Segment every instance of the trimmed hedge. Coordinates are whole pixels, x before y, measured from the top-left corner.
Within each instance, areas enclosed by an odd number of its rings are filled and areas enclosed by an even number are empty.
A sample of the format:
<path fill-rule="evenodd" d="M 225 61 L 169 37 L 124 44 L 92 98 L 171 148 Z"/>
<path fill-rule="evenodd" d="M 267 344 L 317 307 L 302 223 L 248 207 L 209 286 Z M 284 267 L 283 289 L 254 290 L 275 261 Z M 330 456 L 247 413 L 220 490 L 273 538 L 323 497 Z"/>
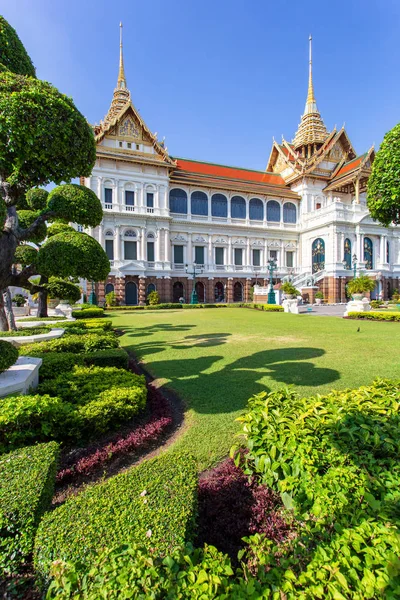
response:
<path fill-rule="evenodd" d="M 20 348 L 20 354 L 32 356 L 37 356 L 38 353 L 55 352 L 69 352 L 76 353 L 96 351 L 107 348 L 117 348 L 119 344 L 118 340 L 113 333 L 93 334 L 85 332 L 85 335 L 79 334 L 70 335 L 52 340 L 25 345 L 23 348 Z"/>
<path fill-rule="evenodd" d="M 49 379 L 53 379 L 66 372 L 72 371 L 74 366 L 92 365 L 102 367 L 115 367 L 123 369 L 127 369 L 128 359 L 128 355 L 126 351 L 121 348 L 113 348 L 80 354 L 69 352 L 58 352 L 36 353 L 37 357 L 42 358 L 42 364 L 39 371 L 40 381 Z"/>
<path fill-rule="evenodd" d="M 64 316 L 52 316 L 50 317 L 22 317 L 18 319 L 18 324 L 22 324 L 26 322 L 33 322 L 38 321 L 42 322 L 51 321 L 65 321 L 67 318 Z M 63 322 L 63 328 L 65 324 Z"/>
<path fill-rule="evenodd" d="M 56 560 L 79 562 L 82 570 L 90 566 L 103 548 L 111 549 L 124 543 L 138 543 L 151 550 L 156 555 L 164 554 L 188 540 L 193 536 L 197 499 L 197 471 L 194 459 L 187 455 L 170 452 L 143 463 L 102 483 L 88 487 L 78 495 L 67 500 L 64 504 L 45 516 L 39 527 L 35 542 L 34 565 L 39 575 L 48 578 L 52 562 Z"/>
<path fill-rule="evenodd" d="M 103 597 L 109 600 L 120 600 L 129 598 L 152 599 L 208 600 L 215 599 L 259 599 L 264 598 L 262 586 L 254 580 L 236 579 L 235 572 L 228 557 L 210 545 L 202 549 L 195 549 L 188 543 L 185 548 L 176 550 L 165 559 L 148 552 L 145 548 L 134 545 L 121 546 L 112 552 L 104 551 L 98 556 L 89 572 L 84 575 L 80 572 L 80 565 L 67 564 L 61 561 L 54 562 L 51 570 L 52 580 L 46 598 L 62 600 L 98 600 Z"/>
<path fill-rule="evenodd" d="M 400 501 L 400 381 L 378 380 L 372 384 L 353 390 L 335 391 L 328 395 L 305 398 L 288 389 L 270 393 L 262 393 L 250 399 L 248 411 L 240 419 L 248 453 L 236 457 L 237 461 L 244 461 L 246 473 L 258 476 L 264 484 L 279 492 L 287 509 L 292 509 L 298 518 L 299 535 L 284 549 L 273 548 L 259 540 L 252 546 L 259 565 L 266 565 L 265 581 L 283 591 L 290 597 L 321 598 L 396 598 L 400 589 L 400 514 L 398 508 Z"/>
<path fill-rule="evenodd" d="M 17 361 L 19 353 L 17 348 L 10 343 L 6 341 L 0 340 L 0 374 L 12 366 Z"/>
<path fill-rule="evenodd" d="M 7 337 L 23 337 L 47 333 L 51 330 L 53 326 L 37 326 L 39 327 L 21 328 L 15 331 L 11 330 L 4 332 L 0 332 L 0 338 Z"/>
<path fill-rule="evenodd" d="M 81 319 L 96 318 L 103 317 L 104 315 L 104 311 L 102 308 L 98 307 L 93 307 L 95 308 L 90 308 L 79 310 L 72 311 L 72 317 L 79 320 Z"/>
<path fill-rule="evenodd" d="M 39 384 L 36 395 L 10 396 L 4 398 L 0 404 L 0 451 L 10 450 L 16 447 L 39 441 L 57 440 L 78 441 L 106 431 L 132 418 L 146 406 L 147 391 L 144 377 L 113 367 L 102 368 L 74 366 L 72 370 L 64 373 L 53 379 L 48 379 Z"/>
<path fill-rule="evenodd" d="M 267 312 L 284 312 L 284 310 L 283 306 L 279 305 L 270 304 L 254 303 L 242 303 L 244 304 L 239 304 L 239 307 L 246 308 L 251 308 L 261 310 Z"/>
<path fill-rule="evenodd" d="M 62 327 L 66 329 L 80 327 L 78 328 L 84 329 L 89 331 L 93 329 L 101 328 L 105 331 L 112 331 L 112 321 L 108 320 L 101 318 L 103 319 L 84 319 L 76 321 L 69 321 L 62 324 Z"/>
<path fill-rule="evenodd" d="M 49 507 L 53 493 L 59 452 L 58 445 L 54 442 L 27 448 L 23 448 L 0 457 L 0 575 L 17 573 L 18 567 L 26 561 L 32 551 L 36 529 L 43 514 Z"/>
<path fill-rule="evenodd" d="M 400 322 L 400 312 L 385 312 L 372 311 L 368 312 L 349 312 L 347 318 L 352 319 L 368 320 L 383 321 L 396 322 Z"/>

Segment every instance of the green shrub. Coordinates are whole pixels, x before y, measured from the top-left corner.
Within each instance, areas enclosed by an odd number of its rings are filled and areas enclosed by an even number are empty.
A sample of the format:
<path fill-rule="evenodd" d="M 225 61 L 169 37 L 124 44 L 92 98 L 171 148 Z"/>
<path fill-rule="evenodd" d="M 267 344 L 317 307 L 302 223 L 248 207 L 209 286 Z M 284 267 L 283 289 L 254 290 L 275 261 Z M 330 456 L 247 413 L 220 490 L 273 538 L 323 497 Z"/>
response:
<path fill-rule="evenodd" d="M 147 301 L 149 305 L 156 305 L 160 304 L 160 297 L 158 292 L 154 290 L 155 291 L 150 292 L 147 297 Z"/>
<path fill-rule="evenodd" d="M 80 299 L 81 295 L 80 288 L 76 285 L 69 281 L 54 277 L 51 277 L 49 283 L 44 285 L 49 294 L 49 298 L 58 298 L 66 300 L 72 304 Z"/>
<path fill-rule="evenodd" d="M 281 289 L 284 294 L 298 296 L 296 295 L 300 295 L 300 293 L 298 289 L 289 281 L 286 281 L 282 284 Z"/>
<path fill-rule="evenodd" d="M 41 381 L 55 378 L 63 373 L 71 371 L 75 365 L 84 365 L 84 355 L 68 352 L 54 352 L 40 353 L 40 352 L 35 355 L 43 360 L 39 370 L 39 377 Z"/>
<path fill-rule="evenodd" d="M 76 365 L 70 370 L 52 379 L 44 379 L 37 388 L 38 395 L 8 396 L 0 404 L 0 452 L 36 442 L 54 439 L 61 441 L 78 441 L 85 438 L 90 438 L 134 417 L 145 407 L 147 392 L 144 378 L 125 370 L 112 367 L 84 367 Z"/>
<path fill-rule="evenodd" d="M 45 516 L 36 535 L 34 563 L 39 575 L 48 578 L 52 560 L 79 562 L 82 570 L 90 566 L 101 550 L 124 544 L 137 543 L 151 549 L 156 555 L 165 553 L 182 544 L 193 535 L 197 498 L 197 473 L 194 459 L 189 456 L 170 452 L 143 463 L 102 483 L 88 487 L 78 495 L 67 500 L 64 504 Z"/>
<path fill-rule="evenodd" d="M 262 588 L 254 579 L 249 583 L 242 578 L 236 578 L 229 558 L 210 545 L 202 549 L 194 549 L 190 543 L 182 549 L 177 549 L 166 558 L 149 553 L 145 548 L 134 545 L 120 547 L 113 551 L 101 552 L 89 572 L 83 575 L 80 571 L 80 565 L 67 564 L 61 561 L 56 561 L 51 568 L 52 581 L 47 594 L 48 600 L 56 599 L 61 600 L 97 600 L 102 597 L 111 600 L 131 598 L 173 598 L 186 600 L 228 598 L 239 600 L 246 598 L 262 598 Z"/>
<path fill-rule="evenodd" d="M 112 291 L 105 295 L 105 297 L 106 305 L 110 307 L 112 306 L 116 306 L 117 304 L 117 299 L 116 295 L 114 291 Z"/>
<path fill-rule="evenodd" d="M 368 312 L 349 312 L 346 318 L 353 319 L 359 319 L 381 321 L 385 321 L 400 322 L 400 312 L 391 312 L 387 311 L 383 312 L 378 312 L 370 311 Z"/>
<path fill-rule="evenodd" d="M 26 299 L 22 294 L 18 293 L 17 295 L 16 293 L 12 299 L 13 304 L 14 303 L 19 307 L 23 306 L 25 303 Z"/>
<path fill-rule="evenodd" d="M 79 327 L 87 330 L 102 328 L 105 331 L 112 331 L 112 321 L 104 319 L 90 319 L 86 320 L 82 319 L 77 321 L 69 321 L 62 324 L 62 327 L 66 329 Z"/>
<path fill-rule="evenodd" d="M 19 567 L 29 556 L 32 551 L 35 533 L 41 517 L 50 505 L 54 487 L 58 455 L 58 445 L 53 442 L 18 450 L 0 457 L 0 575 L 16 573 Z"/>
<path fill-rule="evenodd" d="M 0 374 L 12 366 L 17 361 L 19 353 L 16 347 L 15 347 L 10 343 L 6 341 L 0 340 Z"/>
<path fill-rule="evenodd" d="M 65 316 L 52 316 L 50 317 L 23 317 L 18 320 L 18 323 L 32 322 L 39 321 L 37 322 L 56 321 L 63 321 L 67 320 Z M 67 323 L 62 323 L 62 327 L 64 328 L 66 324 Z"/>
<path fill-rule="evenodd" d="M 114 349 L 106 349 L 88 353 L 82 355 L 83 360 L 86 365 L 92 365 L 100 367 L 115 367 L 123 369 L 127 369 L 128 359 L 128 355 L 126 351 L 121 348 L 116 348 Z"/>
<path fill-rule="evenodd" d="M 72 316 L 76 319 L 83 319 L 96 318 L 103 317 L 104 315 L 104 310 L 101 308 L 97 307 L 93 307 L 93 308 L 84 309 L 80 310 L 72 311 Z"/>
<path fill-rule="evenodd" d="M 39 441 L 47 441 L 53 439 L 63 439 L 69 436 L 70 429 L 75 427 L 74 407 L 69 402 L 64 402 L 58 397 L 52 397 L 48 395 L 23 395 L 19 396 L 8 396 L 1 401 L 0 406 L 0 453 L 6 452 L 19 447 Z"/>
<path fill-rule="evenodd" d="M 0 332 L 0 337 L 25 337 L 33 335 L 37 335 L 47 333 L 52 329 L 52 326 L 39 326 L 37 327 L 21 328 L 16 331 L 12 331 L 12 330 L 4 332 Z"/>
<path fill-rule="evenodd" d="M 372 300 L 371 299 L 370 304 L 373 309 L 379 309 L 382 303 L 380 300 Z"/>
<path fill-rule="evenodd" d="M 400 381 L 376 380 L 372 385 L 353 390 L 335 391 L 328 395 L 305 398 L 290 390 L 259 394 L 250 400 L 248 412 L 240 419 L 247 449 L 243 459 L 246 472 L 260 477 L 264 484 L 279 492 L 286 507 L 299 518 L 299 538 L 289 555 L 290 564 L 281 553 L 277 563 L 271 564 L 269 555 L 266 564 L 270 578 L 278 575 L 283 586 L 285 578 L 285 568 L 292 567 L 292 583 L 282 587 L 285 592 L 300 588 L 308 591 L 304 598 L 335 598 L 344 597 L 365 598 L 386 597 L 384 590 L 399 590 L 400 580 L 399 539 L 400 514 L 398 510 L 400 499 Z"/>
<path fill-rule="evenodd" d="M 131 311 L 144 310 L 145 306 L 143 305 L 135 305 L 131 306 L 130 305 L 126 306 L 121 306 L 107 307 L 107 312 L 118 310 L 125 311 Z"/>
<path fill-rule="evenodd" d="M 182 305 L 179 303 L 160 303 L 162 304 L 153 305 L 149 305 L 144 307 L 145 310 L 152 310 L 173 309 L 181 309 Z"/>
<path fill-rule="evenodd" d="M 103 335 L 104 333 L 104 329 L 105 328 L 101 327 L 81 328 L 79 325 L 79 321 L 78 321 L 76 326 L 74 327 L 68 327 L 65 331 L 64 336 L 75 335 L 85 335 L 89 333 L 92 334 Z"/>
<path fill-rule="evenodd" d="M 111 333 L 105 333 L 101 335 L 97 334 L 85 333 L 85 335 L 72 335 L 44 342 L 39 342 L 32 344 L 26 345 L 19 351 L 25 355 L 35 356 L 39 353 L 54 352 L 72 352 L 74 353 L 89 352 L 106 348 L 117 348 L 119 345 L 118 339 Z"/>

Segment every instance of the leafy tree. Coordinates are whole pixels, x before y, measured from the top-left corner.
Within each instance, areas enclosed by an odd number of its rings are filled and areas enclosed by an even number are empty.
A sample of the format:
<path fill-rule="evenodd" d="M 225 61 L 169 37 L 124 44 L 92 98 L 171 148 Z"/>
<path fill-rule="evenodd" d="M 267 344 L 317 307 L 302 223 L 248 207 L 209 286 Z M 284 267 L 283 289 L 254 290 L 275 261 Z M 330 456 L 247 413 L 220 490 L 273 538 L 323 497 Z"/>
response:
<path fill-rule="evenodd" d="M 367 189 L 367 203 L 371 216 L 385 226 L 389 226 L 391 223 L 400 224 L 400 124 L 399 124 L 386 134 L 372 166 L 372 173 L 369 179 Z"/>
<path fill-rule="evenodd" d="M 69 227 L 66 220 L 93 227 L 100 224 L 102 217 L 101 203 L 95 194 L 87 188 L 69 183 L 58 185 L 77 177 L 90 175 L 95 159 L 95 143 L 92 129 L 70 99 L 48 83 L 36 79 L 32 63 L 14 29 L 0 16 L 0 317 L 0 331 L 13 326 L 11 303 L 8 286 L 17 286 L 47 294 L 45 286 L 53 276 L 60 278 L 83 277 L 98 280 L 106 279 L 110 264 L 100 245 L 92 238 Z M 38 187 L 54 182 L 58 186 L 49 194 Z M 32 275 L 41 275 L 39 286 L 30 282 Z M 49 227 L 51 236 L 47 236 L 47 223 L 54 223 Z"/>

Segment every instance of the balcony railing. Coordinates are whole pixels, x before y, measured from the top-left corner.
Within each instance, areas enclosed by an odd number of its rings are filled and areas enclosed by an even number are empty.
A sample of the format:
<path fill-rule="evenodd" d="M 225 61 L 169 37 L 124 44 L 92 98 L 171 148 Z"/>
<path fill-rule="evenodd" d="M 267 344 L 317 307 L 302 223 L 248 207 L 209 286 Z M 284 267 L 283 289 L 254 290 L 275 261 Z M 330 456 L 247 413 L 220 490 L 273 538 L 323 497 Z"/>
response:
<path fill-rule="evenodd" d="M 134 212 L 135 210 L 135 206 L 133 205 L 124 205 L 124 210 L 127 212 Z"/>

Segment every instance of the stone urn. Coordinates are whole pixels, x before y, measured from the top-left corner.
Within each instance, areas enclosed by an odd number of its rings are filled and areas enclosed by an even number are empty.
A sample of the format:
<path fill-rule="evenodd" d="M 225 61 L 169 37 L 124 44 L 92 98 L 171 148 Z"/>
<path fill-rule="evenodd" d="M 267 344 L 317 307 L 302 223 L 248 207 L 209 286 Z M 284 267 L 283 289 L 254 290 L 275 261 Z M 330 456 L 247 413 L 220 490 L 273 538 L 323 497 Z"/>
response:
<path fill-rule="evenodd" d="M 55 309 L 60 302 L 60 299 L 58 298 L 48 298 L 48 308 L 53 309 Z"/>
<path fill-rule="evenodd" d="M 316 298 L 315 301 L 317 305 L 321 305 L 322 303 L 322 299 L 320 298 Z"/>
<path fill-rule="evenodd" d="M 352 296 L 352 300 L 358 302 L 359 302 L 363 300 L 363 294 L 361 293 L 354 293 Z"/>
<path fill-rule="evenodd" d="M 73 310 L 70 304 L 66 301 L 62 300 L 56 307 L 55 312 L 57 316 L 65 316 L 69 319 L 72 315 L 72 310 Z"/>

